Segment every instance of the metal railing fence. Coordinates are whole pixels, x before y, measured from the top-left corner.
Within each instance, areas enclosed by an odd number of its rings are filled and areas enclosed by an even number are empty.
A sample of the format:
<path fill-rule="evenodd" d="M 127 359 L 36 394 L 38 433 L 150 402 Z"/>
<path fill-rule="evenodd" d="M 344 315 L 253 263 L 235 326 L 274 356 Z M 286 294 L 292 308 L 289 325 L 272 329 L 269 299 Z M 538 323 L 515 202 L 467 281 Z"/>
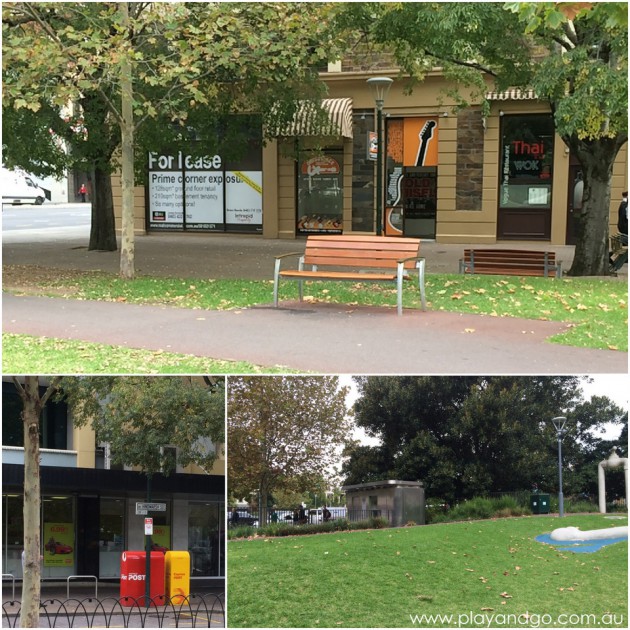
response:
<path fill-rule="evenodd" d="M 165 598 L 163 595 L 149 600 L 149 606 L 145 605 L 144 598 L 124 597 L 120 598 L 110 597 L 99 600 L 95 598 L 75 599 L 45 599 L 40 602 L 39 628 L 69 628 L 122 627 L 126 628 L 171 627 L 191 627 L 198 628 L 225 627 L 225 612 L 223 595 L 211 594 L 192 594 L 186 597 Z M 21 601 L 4 601 L 2 627 L 19 628 Z"/>

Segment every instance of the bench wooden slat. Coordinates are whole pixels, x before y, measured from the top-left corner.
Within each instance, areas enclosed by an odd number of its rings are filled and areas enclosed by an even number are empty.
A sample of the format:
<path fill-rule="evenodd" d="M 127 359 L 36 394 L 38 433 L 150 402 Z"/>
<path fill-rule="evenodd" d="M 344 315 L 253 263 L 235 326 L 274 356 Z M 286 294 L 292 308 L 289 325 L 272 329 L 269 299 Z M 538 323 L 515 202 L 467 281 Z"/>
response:
<path fill-rule="evenodd" d="M 560 277 L 562 272 L 562 263 L 556 261 L 555 252 L 549 251 L 505 249 L 471 249 L 464 249 L 464 258 L 460 260 L 460 272 L 472 274 L 518 275 L 527 276 L 546 276 Z"/>
<path fill-rule="evenodd" d="M 420 239 L 358 235 L 344 236 L 340 235 L 309 235 L 307 240 L 303 256 L 300 257 L 298 270 L 280 270 L 282 256 L 276 257 L 276 265 L 274 273 L 274 304 L 278 306 L 278 287 L 280 279 L 298 280 L 300 299 L 302 299 L 302 280 L 330 280 L 396 282 L 397 288 L 398 315 L 402 314 L 402 283 L 405 278 L 409 278 L 408 270 L 418 268 L 418 280 L 421 294 L 422 310 L 427 309 L 424 288 L 424 259 L 419 258 Z M 396 272 L 372 272 L 366 273 L 363 269 L 392 269 Z M 304 269 L 304 265 L 312 266 L 311 270 Z"/>
<path fill-rule="evenodd" d="M 332 280 L 373 281 L 394 281 L 398 278 L 396 274 L 357 273 L 329 271 L 313 271 L 303 270 L 301 271 L 293 270 L 280 271 L 280 276 L 287 278 L 320 279 L 318 280 L 328 279 Z"/>

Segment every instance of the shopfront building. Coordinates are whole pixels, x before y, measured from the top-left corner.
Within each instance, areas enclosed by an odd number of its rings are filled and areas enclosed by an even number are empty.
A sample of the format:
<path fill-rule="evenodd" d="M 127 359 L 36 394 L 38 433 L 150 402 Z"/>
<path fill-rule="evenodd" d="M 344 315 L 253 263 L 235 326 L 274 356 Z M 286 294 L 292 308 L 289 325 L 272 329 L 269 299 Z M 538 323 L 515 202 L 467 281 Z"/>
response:
<path fill-rule="evenodd" d="M 479 104 L 458 110 L 445 94 L 446 82 L 439 72 L 430 73 L 409 95 L 406 80 L 393 69 L 387 74 L 395 78 L 383 109 L 383 216 L 380 221 L 386 234 L 417 237 L 447 243 L 541 242 L 559 246 L 574 243 L 573 218 L 581 203 L 579 165 L 554 130 L 549 104 L 536 98 L 532 92 L 516 90 L 487 93 L 490 110 L 485 116 Z M 233 165 L 216 156 L 209 156 L 209 163 L 221 164 L 222 190 L 196 190 L 201 184 L 185 177 L 209 177 L 213 171 L 177 171 L 175 178 L 187 179 L 185 191 L 191 205 L 188 227 L 174 220 L 181 212 L 181 205 L 162 202 L 166 218 L 153 212 L 157 196 L 150 180 L 149 205 L 138 204 L 139 232 L 163 228 L 256 233 L 268 238 L 295 239 L 314 233 L 374 233 L 377 223 L 375 215 L 377 169 L 375 104 L 365 80 L 375 73 L 359 71 L 323 73 L 330 97 L 322 101 L 322 109 L 329 114 L 330 124 L 326 129 L 309 124 L 308 114 L 297 114 L 295 123 L 263 146 L 255 138 L 249 164 Z M 623 147 L 616 162 L 612 180 L 610 232 L 616 229 L 616 212 L 622 191 L 627 189 L 627 147 Z M 225 214 L 215 220 L 197 220 L 195 194 L 217 195 Z M 151 168 L 181 163 L 179 156 L 148 158 Z"/>
<path fill-rule="evenodd" d="M 42 492 L 41 513 L 42 531 L 43 578 L 65 578 L 70 575 L 96 575 L 99 579 L 120 578 L 120 554 L 127 549 L 144 550 L 144 515 L 136 515 L 136 503 L 145 501 L 146 480 L 141 474 L 130 471 L 117 471 L 43 466 L 41 470 Z M 153 548 L 160 551 L 183 550 L 191 554 L 191 578 L 220 579 L 225 575 L 224 523 L 225 519 L 224 480 L 220 476 L 180 475 L 171 478 L 153 477 L 152 501 L 165 503 L 166 511 L 151 513 L 154 523 Z M 3 572 L 22 578 L 21 554 L 23 546 L 23 466 L 3 463 L 3 495 L 2 560 Z"/>
<path fill-rule="evenodd" d="M 41 439 L 40 450 L 42 577 L 46 579 L 63 579 L 70 575 L 92 575 L 102 579 L 119 579 L 121 554 L 125 550 L 144 550 L 144 518 L 151 515 L 154 524 L 153 549 L 164 552 L 168 550 L 189 551 L 191 559 L 191 578 L 210 582 L 223 581 L 225 574 L 225 478 L 223 461 L 217 461 L 212 474 L 196 474 L 180 470 L 168 476 L 158 474 L 152 475 L 150 501 L 162 504 L 165 509 L 147 514 L 138 513 L 136 503 L 147 501 L 147 476 L 134 470 L 112 469 L 105 449 L 95 445 L 92 429 L 74 427 L 66 403 L 49 400 L 42 414 L 40 429 Z M 19 579 L 23 575 L 21 559 L 24 535 L 23 505 L 24 495 L 24 455 L 20 401 L 13 384 L 5 381 L 3 387 L 2 500 L 2 571 Z"/>

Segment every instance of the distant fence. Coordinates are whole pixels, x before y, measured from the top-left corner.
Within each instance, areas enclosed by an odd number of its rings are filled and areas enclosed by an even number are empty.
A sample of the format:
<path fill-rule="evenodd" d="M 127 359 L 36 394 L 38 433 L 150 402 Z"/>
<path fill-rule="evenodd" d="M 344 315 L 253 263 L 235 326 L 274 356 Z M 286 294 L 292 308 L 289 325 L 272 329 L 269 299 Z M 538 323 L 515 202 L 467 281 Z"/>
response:
<path fill-rule="evenodd" d="M 122 627 L 126 628 L 171 627 L 189 627 L 198 628 L 225 627 L 225 617 L 224 600 L 222 595 L 210 594 L 201 595 L 193 594 L 183 598 L 170 598 L 162 596 L 149 600 L 149 607 L 144 602 L 144 598 L 136 599 L 132 597 L 98 599 L 94 598 L 76 599 L 46 599 L 41 601 L 39 628 L 69 628 Z M 3 627 L 19 627 L 21 605 L 20 601 L 3 602 Z"/>
<path fill-rule="evenodd" d="M 322 523 L 326 521 L 321 508 L 315 509 L 305 509 L 302 514 L 298 511 L 287 509 L 268 509 L 266 516 L 266 522 L 262 525 L 267 525 L 275 523 L 299 526 L 301 525 Z M 383 518 L 391 522 L 392 510 L 379 508 L 361 509 L 349 509 L 330 506 L 329 510 L 331 514 L 329 520 L 345 519 L 351 522 L 365 521 L 374 518 Z M 230 526 L 259 526 L 259 514 L 254 511 L 245 516 L 241 515 L 236 524 L 230 521 Z"/>

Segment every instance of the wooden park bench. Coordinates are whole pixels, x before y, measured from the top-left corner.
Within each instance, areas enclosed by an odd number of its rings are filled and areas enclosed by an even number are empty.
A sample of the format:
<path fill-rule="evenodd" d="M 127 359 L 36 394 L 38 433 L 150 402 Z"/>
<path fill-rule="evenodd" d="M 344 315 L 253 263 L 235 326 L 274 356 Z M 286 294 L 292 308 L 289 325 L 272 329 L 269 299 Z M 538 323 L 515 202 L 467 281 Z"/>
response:
<path fill-rule="evenodd" d="M 360 282 L 396 282 L 398 315 L 402 315 L 402 288 L 404 279 L 410 278 L 409 271 L 417 269 L 421 298 L 422 310 L 426 310 L 424 280 L 425 260 L 418 256 L 420 239 L 377 236 L 311 235 L 307 239 L 304 253 L 291 253 L 276 257 L 274 275 L 274 305 L 278 307 L 278 291 L 280 279 L 298 281 L 300 302 L 303 298 L 303 281 L 308 280 L 338 280 Z M 298 268 L 281 270 L 281 265 L 284 259 L 291 256 L 298 256 Z"/>
<path fill-rule="evenodd" d="M 464 249 L 464 256 L 459 262 L 460 273 L 469 274 L 483 274 L 556 277 L 562 277 L 562 261 L 556 261 L 555 252 L 511 249 Z"/>
<path fill-rule="evenodd" d="M 610 237 L 610 272 L 615 273 L 621 269 L 628 261 L 628 242 L 627 235 L 615 234 Z"/>

